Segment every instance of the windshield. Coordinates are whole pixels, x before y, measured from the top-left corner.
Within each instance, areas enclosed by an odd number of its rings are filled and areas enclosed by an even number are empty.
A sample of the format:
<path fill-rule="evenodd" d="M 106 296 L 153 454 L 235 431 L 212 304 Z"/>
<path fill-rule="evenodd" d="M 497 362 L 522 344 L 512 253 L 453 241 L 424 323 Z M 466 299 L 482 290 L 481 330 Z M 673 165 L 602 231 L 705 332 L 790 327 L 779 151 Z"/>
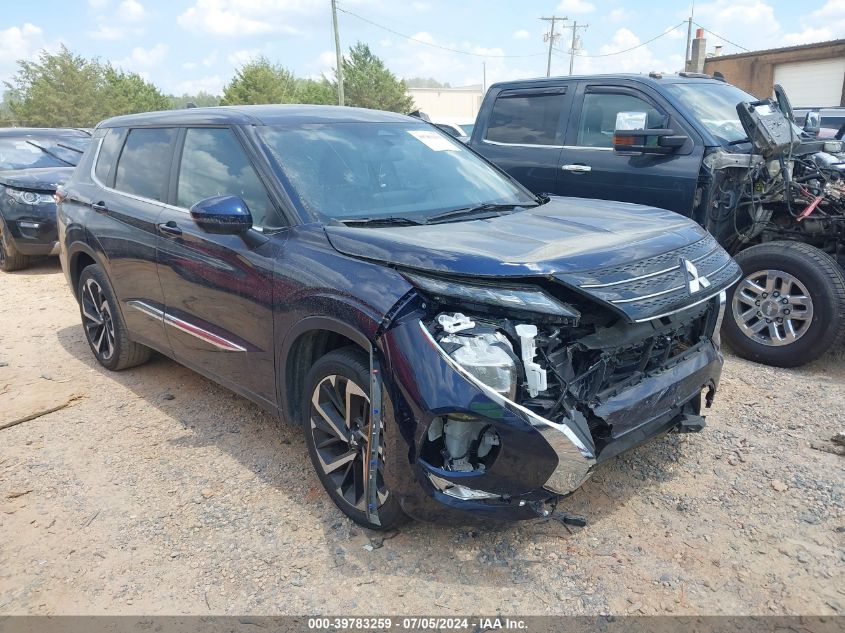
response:
<path fill-rule="evenodd" d="M 536 201 L 529 193 L 503 176 L 452 137 L 424 123 L 360 122 L 321 123 L 259 128 L 262 138 L 282 168 L 303 205 L 320 216 L 343 221 L 356 218 L 403 217 L 423 220 L 438 213 L 483 205 L 535 205 Z"/>
<path fill-rule="evenodd" d="M 715 136 L 723 142 L 734 142 L 744 140 L 747 135 L 739 119 L 736 108 L 738 103 L 757 101 L 757 98 L 729 84 L 715 83 L 677 83 L 665 85 L 665 89 L 674 96 Z"/>
<path fill-rule="evenodd" d="M 91 139 L 84 137 L 76 137 L 53 139 L 20 136 L 22 137 L 0 138 L 0 170 L 15 169 L 63 167 L 76 166 Z"/>

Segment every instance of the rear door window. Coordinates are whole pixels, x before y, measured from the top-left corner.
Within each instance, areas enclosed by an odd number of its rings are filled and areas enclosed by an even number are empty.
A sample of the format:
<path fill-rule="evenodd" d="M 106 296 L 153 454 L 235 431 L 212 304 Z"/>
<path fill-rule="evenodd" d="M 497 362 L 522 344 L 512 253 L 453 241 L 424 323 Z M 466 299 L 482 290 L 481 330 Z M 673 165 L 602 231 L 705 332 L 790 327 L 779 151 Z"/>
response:
<path fill-rule="evenodd" d="M 189 208 L 201 200 L 217 195 L 238 195 L 245 201 L 252 215 L 254 225 L 267 228 L 280 226 L 279 217 L 271 200 L 243 148 L 231 129 L 225 128 L 187 128 L 181 158 L 177 190 L 177 206 Z"/>
<path fill-rule="evenodd" d="M 532 145 L 559 145 L 559 127 L 565 96 L 565 88 L 533 93 L 529 90 L 504 91 L 499 94 L 492 108 L 485 138 L 490 141 L 509 144 Z"/>
<path fill-rule="evenodd" d="M 172 151 L 177 132 L 177 128 L 139 128 L 130 130 L 119 159 L 117 167 L 114 188 L 120 191 L 159 201 L 164 200 L 171 163 Z"/>

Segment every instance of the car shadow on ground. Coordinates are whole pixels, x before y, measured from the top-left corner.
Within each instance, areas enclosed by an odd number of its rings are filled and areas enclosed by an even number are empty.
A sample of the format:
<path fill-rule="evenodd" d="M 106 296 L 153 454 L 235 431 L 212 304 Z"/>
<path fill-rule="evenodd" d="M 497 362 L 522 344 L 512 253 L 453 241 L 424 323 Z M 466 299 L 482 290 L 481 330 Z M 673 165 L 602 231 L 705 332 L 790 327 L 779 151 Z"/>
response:
<path fill-rule="evenodd" d="M 157 353 L 146 365 L 120 372 L 110 372 L 95 362 L 79 325 L 57 331 L 58 342 L 79 363 L 122 386 L 172 419 L 186 433 L 167 441 L 168 445 L 189 448 L 211 446 L 233 458 L 281 495 L 274 504 L 280 507 L 305 507 L 323 529 L 327 553 L 341 566 L 351 565 L 351 571 L 365 570 L 380 558 L 386 562 L 382 570 L 401 576 L 448 576 L 459 584 L 496 586 L 506 580 L 532 576 L 538 562 L 525 552 L 529 545 L 552 539 L 558 549 L 567 549 L 566 541 L 579 530 L 596 530 L 633 496 L 651 494 L 656 486 L 677 476 L 672 465 L 684 459 L 685 445 L 674 436 L 664 436 L 598 467 L 590 481 L 559 505 L 560 510 L 587 517 L 587 528 L 569 528 L 553 518 L 519 523 L 447 526 L 411 522 L 387 534 L 357 528 L 330 502 L 313 471 L 300 429 L 288 421 L 282 421 L 245 399 Z M 435 544 L 464 549 L 475 552 L 470 560 L 460 559 Z M 111 412 L 110 403 L 104 398 L 104 411 Z M 407 556 L 421 564 L 408 566 Z"/>
<path fill-rule="evenodd" d="M 22 270 L 5 273 L 0 273 L 4 275 L 27 276 L 53 275 L 62 273 L 59 257 L 40 257 L 33 259 L 28 267 Z"/>

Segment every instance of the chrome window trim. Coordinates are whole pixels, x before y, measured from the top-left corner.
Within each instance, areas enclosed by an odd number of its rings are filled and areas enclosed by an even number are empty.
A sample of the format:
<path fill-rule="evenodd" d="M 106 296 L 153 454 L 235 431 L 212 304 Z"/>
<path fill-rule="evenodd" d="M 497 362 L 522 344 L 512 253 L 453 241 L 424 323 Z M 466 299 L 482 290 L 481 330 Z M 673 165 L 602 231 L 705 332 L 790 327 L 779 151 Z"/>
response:
<path fill-rule="evenodd" d="M 561 148 L 572 150 L 581 150 L 604 151 L 614 151 L 614 147 L 601 147 L 591 146 L 569 145 L 565 145 Z"/>
<path fill-rule="evenodd" d="M 561 149 L 565 146 L 561 145 L 535 144 L 521 143 L 510 143 L 494 141 L 485 138 L 481 140 L 482 143 L 497 146 L 515 147 L 534 148 L 557 149 Z"/>

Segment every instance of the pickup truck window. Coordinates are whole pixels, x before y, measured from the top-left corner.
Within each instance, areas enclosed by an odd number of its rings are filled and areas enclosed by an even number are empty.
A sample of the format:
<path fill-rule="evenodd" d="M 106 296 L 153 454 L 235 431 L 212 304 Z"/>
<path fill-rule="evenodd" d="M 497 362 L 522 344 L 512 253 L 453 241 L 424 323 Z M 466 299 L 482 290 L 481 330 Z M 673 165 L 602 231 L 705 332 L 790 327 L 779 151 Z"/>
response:
<path fill-rule="evenodd" d="M 498 96 L 493 106 L 485 139 L 499 143 L 537 145 L 558 145 L 557 132 L 565 95 L 561 92 L 560 94 L 508 95 L 506 90 Z"/>
<path fill-rule="evenodd" d="M 746 137 L 746 133 L 739 119 L 736 108 L 738 103 L 757 101 L 755 97 L 729 84 L 705 83 L 679 83 L 666 85 L 665 90 L 680 101 L 711 133 L 719 139 L 728 143 L 742 140 Z"/>
<path fill-rule="evenodd" d="M 649 128 L 658 128 L 662 127 L 664 115 L 642 98 L 627 94 L 601 93 L 585 93 L 578 129 L 577 145 L 583 147 L 589 147 L 612 148 L 617 113 L 622 112 L 645 112 L 647 116 L 647 124 Z"/>

